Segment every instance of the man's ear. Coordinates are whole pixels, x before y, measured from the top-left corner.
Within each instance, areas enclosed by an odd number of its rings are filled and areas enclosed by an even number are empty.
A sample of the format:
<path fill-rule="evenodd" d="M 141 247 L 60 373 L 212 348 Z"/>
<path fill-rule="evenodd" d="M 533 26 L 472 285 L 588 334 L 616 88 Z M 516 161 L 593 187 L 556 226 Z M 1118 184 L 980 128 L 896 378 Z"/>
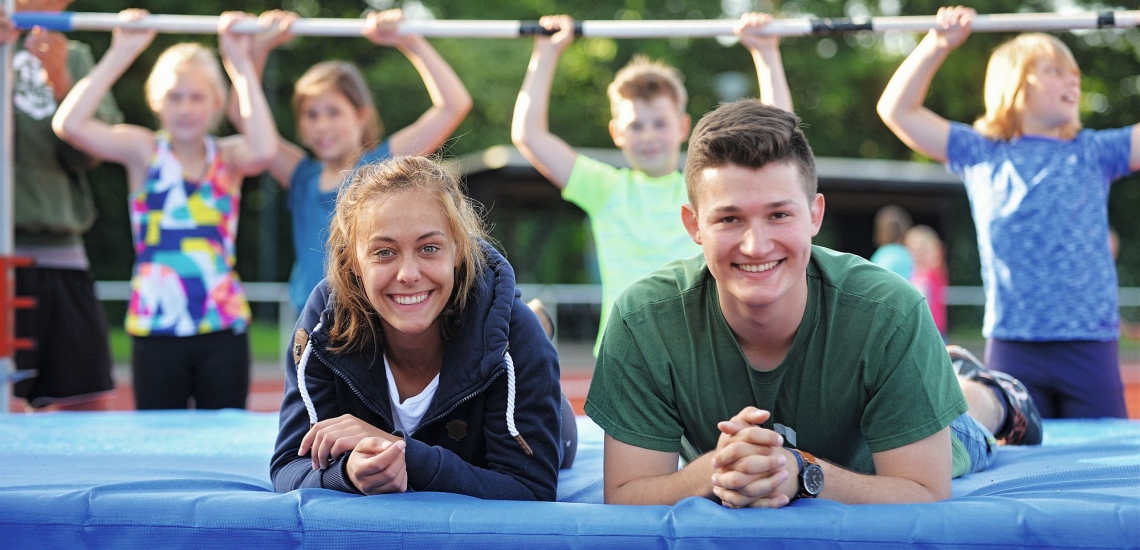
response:
<path fill-rule="evenodd" d="M 825 202 L 824 195 L 820 193 L 817 193 L 811 203 L 811 218 L 812 232 L 811 234 L 813 237 L 817 235 L 821 227 L 825 209 Z"/>
<path fill-rule="evenodd" d="M 698 216 L 696 208 L 689 204 L 684 204 L 681 208 L 681 217 L 683 225 L 693 241 L 698 245 L 702 245 L 699 229 Z"/>

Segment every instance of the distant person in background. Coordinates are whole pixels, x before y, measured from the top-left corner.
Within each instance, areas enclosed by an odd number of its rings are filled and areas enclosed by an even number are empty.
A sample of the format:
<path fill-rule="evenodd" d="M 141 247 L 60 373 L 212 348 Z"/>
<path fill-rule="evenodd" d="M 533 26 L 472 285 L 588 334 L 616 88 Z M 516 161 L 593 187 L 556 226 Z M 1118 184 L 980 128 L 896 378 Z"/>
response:
<path fill-rule="evenodd" d="M 914 263 L 910 253 L 903 243 L 904 234 L 911 228 L 913 222 L 906 210 L 896 205 L 889 205 L 881 208 L 876 214 L 874 221 L 874 238 L 877 248 L 870 261 L 887 269 L 909 280 L 912 274 Z"/>
<path fill-rule="evenodd" d="M 87 44 L 67 39 L 63 34 L 35 28 L 20 41 L 10 19 L 0 10 L 0 43 L 17 44 L 13 58 L 14 154 L 14 256 L 33 258 L 34 266 L 15 269 L 15 295 L 35 298 L 37 306 L 15 311 L 15 336 L 34 339 L 36 348 L 15 352 L 16 369 L 37 371 L 36 375 L 15 384 L 14 393 L 32 408 L 51 406 L 61 409 L 84 410 L 106 410 L 113 385 L 107 323 L 96 293 L 82 236 L 94 223 L 96 213 L 86 172 L 98 162 L 55 136 L 50 125 L 58 106 L 77 80 L 89 73 L 95 61 Z M 71 4 L 70 0 L 16 0 L 16 11 L 61 11 Z M 107 123 L 121 122 L 122 115 L 110 93 L 95 108 L 95 117 Z"/>
<path fill-rule="evenodd" d="M 612 117 L 608 125 L 611 137 L 630 165 L 630 169 L 619 169 L 579 154 L 574 148 L 549 130 L 549 103 L 557 61 L 575 38 L 573 18 L 565 15 L 543 17 L 539 24 L 553 35 L 536 34 L 533 53 L 515 107 L 512 125 L 512 141 L 522 154 L 554 185 L 562 190 L 562 197 L 580 207 L 589 215 L 602 283 L 602 299 L 599 331 L 594 350 L 596 355 L 615 300 L 624 287 L 671 260 L 694 255 L 700 251 L 677 221 L 677 214 L 685 201 L 685 183 L 678 168 L 681 146 L 688 136 L 692 121 L 686 111 L 687 93 L 679 70 L 639 55 L 617 73 L 607 89 Z M 761 101 L 791 112 L 792 102 L 776 37 L 758 34 L 771 19 L 770 15 L 750 12 L 742 16 L 733 30 L 752 55 L 757 73 Z"/>
<path fill-rule="evenodd" d="M 297 80 L 294 88 L 293 103 L 297 125 L 297 140 L 306 150 L 281 137 L 276 155 L 268 170 L 270 174 L 288 194 L 287 206 L 291 210 L 295 259 L 289 281 L 289 295 L 296 312 L 301 310 L 315 286 L 324 278 L 326 261 L 325 245 L 338 191 L 354 170 L 366 164 L 381 162 L 390 156 L 431 154 L 452 135 L 471 109 L 472 99 L 456 73 L 423 36 L 397 33 L 397 29 L 404 16 L 400 9 L 368 13 L 362 33 L 372 44 L 397 48 L 413 64 L 422 79 L 432 104 L 415 122 L 381 139 L 384 130 L 370 89 L 359 69 L 351 63 L 338 60 L 325 61 L 312 66 Z M 288 29 L 298 15 L 287 11 L 273 10 L 262 14 L 258 21 L 271 29 L 253 37 L 252 55 L 259 75 L 263 71 L 270 52 L 294 38 Z M 240 119 L 231 105 L 230 118 L 240 128 Z M 393 102 L 408 100 L 393 97 Z"/>
<path fill-rule="evenodd" d="M 879 99 L 878 112 L 889 128 L 912 149 L 946 165 L 964 181 L 975 223 L 986 303 L 982 334 L 987 338 L 986 365 L 1023 381 L 1045 418 L 1127 417 L 1119 359 L 1118 276 L 1109 252 L 1107 206 L 1112 183 L 1140 168 L 1140 125 L 1104 130 L 1081 129 L 1081 71 L 1070 49 L 1057 37 L 1041 33 L 1022 34 L 995 49 L 989 60 L 984 83 L 985 114 L 970 125 L 947 120 L 924 106 L 925 96 L 941 63 L 968 38 L 976 12 L 969 7 L 940 8 L 937 24 L 899 67 Z"/>
<path fill-rule="evenodd" d="M 911 255 L 914 265 L 910 280 L 925 298 L 930 309 L 936 326 L 945 341 L 948 332 L 947 321 L 946 289 L 948 285 L 948 277 L 943 244 L 935 230 L 925 225 L 917 225 L 908 230 L 904 236 L 904 244 Z"/>
<path fill-rule="evenodd" d="M 242 177 L 263 172 L 277 149 L 276 129 L 250 55 L 250 35 L 230 32 L 234 23 L 253 16 L 228 11 L 219 18 L 218 41 L 222 65 L 212 51 L 197 43 L 179 43 L 165 50 L 156 61 L 144 88 L 148 104 L 159 120 L 159 131 L 131 124 L 109 124 L 95 118 L 96 109 L 116 81 L 153 41 L 156 31 L 118 28 L 113 33 L 109 49 L 86 77 L 79 81 L 61 104 L 52 122 L 58 136 L 89 154 L 123 165 L 128 175 L 130 216 L 136 259 L 131 278 L 131 294 L 125 325 L 132 338 L 132 363 L 135 400 L 137 409 L 245 408 L 249 384 L 250 353 L 248 332 L 250 309 L 234 266 Z M 228 95 L 222 64 L 236 92 L 244 133 L 218 138 L 210 132 L 223 115 Z M 137 20 L 147 15 L 146 10 L 130 9 L 119 13 L 123 20 Z"/>
<path fill-rule="evenodd" d="M 1120 322 L 1120 334 L 1125 337 L 1132 339 L 1140 339 L 1140 324 L 1130 322 L 1122 318 Z M 1120 245 L 1120 241 L 1118 233 L 1111 226 L 1109 229 L 1109 242 L 1110 248 L 1114 261 L 1118 260 Z"/>

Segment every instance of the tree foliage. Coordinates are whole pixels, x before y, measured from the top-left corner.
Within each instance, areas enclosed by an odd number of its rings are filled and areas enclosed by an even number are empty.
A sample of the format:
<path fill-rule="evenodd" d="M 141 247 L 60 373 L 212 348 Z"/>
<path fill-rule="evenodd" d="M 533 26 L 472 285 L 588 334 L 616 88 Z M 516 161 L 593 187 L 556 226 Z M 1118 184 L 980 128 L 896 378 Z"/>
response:
<path fill-rule="evenodd" d="M 892 73 L 921 35 L 867 33 L 783 39 L 782 50 L 795 104 L 817 156 L 922 160 L 885 129 L 873 106 Z M 694 119 L 736 94 L 724 95 L 733 83 L 746 95 L 757 94 L 752 62 L 742 47 L 709 39 L 614 40 L 598 38 L 577 40 L 559 63 L 551 105 L 551 129 L 574 146 L 613 147 L 605 126 L 610 116 L 604 92 L 614 73 L 637 52 L 665 60 L 684 72 L 691 98 L 688 110 Z M 401 6 L 411 14 L 426 14 L 439 19 L 536 19 L 544 14 L 566 12 L 581 20 L 636 19 L 705 19 L 731 17 L 749 8 L 769 10 L 785 16 L 933 15 L 941 4 L 932 0 L 576 0 L 505 0 L 498 2 L 468 2 L 452 0 L 247 0 L 241 8 L 253 12 L 281 6 L 309 17 L 358 17 L 365 10 Z M 409 62 L 396 50 L 376 47 L 362 38 L 301 37 L 272 56 L 264 82 L 282 135 L 295 139 L 290 86 L 309 66 L 326 59 L 346 59 L 360 66 L 374 91 L 385 126 L 391 130 L 409 124 L 430 105 L 424 87 Z M 475 101 L 474 110 L 442 152 L 452 157 L 509 142 L 510 116 L 532 46 L 530 39 L 449 39 L 432 41 L 465 82 Z M 1140 109 L 1140 30 L 1060 33 L 1084 70 L 1082 109 L 1086 126 L 1100 129 L 1136 123 Z M 248 280 L 285 280 L 291 260 L 288 217 L 271 182 L 247 182 L 239 251 L 239 269 Z M 926 106 L 949 119 L 970 122 L 982 113 L 982 87 L 986 59 L 994 47 L 1012 35 L 977 33 L 945 63 L 934 81 Z M 126 228 L 125 188 L 112 167 L 98 171 L 101 222 L 88 238 L 99 278 L 123 279 L 129 275 L 129 234 Z M 1132 213 L 1140 197 L 1134 180 L 1116 184 L 1110 207 L 1110 220 L 1123 237 L 1121 285 L 1140 285 L 1139 217 Z M 162 35 L 113 90 L 130 122 L 154 126 L 142 96 L 142 83 L 155 57 L 164 47 L 187 38 L 213 44 L 215 38 Z M 71 6 L 74 11 L 114 11 L 128 7 L 145 7 L 157 13 L 217 14 L 236 5 L 228 1 L 78 0 Z M 978 284 L 977 255 L 970 226 L 963 223 L 962 235 L 950 235 L 954 284 Z M 984 14 L 1053 10 L 1052 0 L 988 0 L 968 2 Z M 75 33 L 101 55 L 109 42 L 109 33 Z M 1101 3 L 1064 1 L 1083 10 L 1103 9 Z M 277 242 L 270 266 L 264 260 L 269 241 Z"/>

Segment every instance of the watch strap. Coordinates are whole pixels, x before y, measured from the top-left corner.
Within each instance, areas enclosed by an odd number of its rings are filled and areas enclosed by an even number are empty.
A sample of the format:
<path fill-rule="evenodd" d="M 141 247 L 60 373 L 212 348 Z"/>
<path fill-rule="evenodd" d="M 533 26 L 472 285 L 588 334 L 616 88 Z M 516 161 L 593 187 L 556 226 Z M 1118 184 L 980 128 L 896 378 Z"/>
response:
<path fill-rule="evenodd" d="M 810 465 L 817 466 L 817 461 L 813 455 L 805 451 L 790 448 L 786 449 L 795 456 L 798 468 L 797 483 L 797 492 L 794 498 L 816 498 L 817 495 L 807 491 L 804 480 L 805 472 L 806 467 Z"/>

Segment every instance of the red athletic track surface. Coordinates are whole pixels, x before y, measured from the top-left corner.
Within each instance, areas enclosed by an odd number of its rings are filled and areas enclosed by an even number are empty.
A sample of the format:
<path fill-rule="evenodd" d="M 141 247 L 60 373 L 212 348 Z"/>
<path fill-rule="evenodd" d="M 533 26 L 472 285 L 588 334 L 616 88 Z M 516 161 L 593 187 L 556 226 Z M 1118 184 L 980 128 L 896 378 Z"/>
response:
<path fill-rule="evenodd" d="M 283 384 L 283 380 L 279 378 L 261 378 L 256 376 L 251 383 L 251 390 L 247 405 L 248 410 L 263 412 L 273 412 L 279 409 Z M 1126 400 L 1130 419 L 1140 419 L 1140 362 L 1136 363 L 1125 363 L 1121 365 L 1121 373 L 1126 386 Z M 583 414 L 583 408 L 590 382 L 589 372 L 581 371 L 567 372 L 562 378 L 562 388 L 572 403 L 577 414 Z M 105 401 L 105 410 L 130 410 L 134 408 L 133 392 L 130 384 L 120 383 L 112 396 Z M 13 398 L 9 412 L 25 412 L 23 400 Z"/>

